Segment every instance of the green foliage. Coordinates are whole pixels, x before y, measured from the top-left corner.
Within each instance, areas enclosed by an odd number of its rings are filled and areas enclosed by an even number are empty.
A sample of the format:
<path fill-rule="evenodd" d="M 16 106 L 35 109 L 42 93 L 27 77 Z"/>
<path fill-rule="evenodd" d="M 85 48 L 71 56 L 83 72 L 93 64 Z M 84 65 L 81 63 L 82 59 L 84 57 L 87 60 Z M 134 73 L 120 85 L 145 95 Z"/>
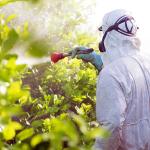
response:
<path fill-rule="evenodd" d="M 61 61 L 55 65 L 51 65 L 45 73 L 45 75 L 44 79 L 42 83 L 43 87 L 43 91 L 47 92 L 45 93 L 51 93 L 55 95 L 52 97 L 54 101 L 53 103 L 57 106 L 65 105 L 63 106 L 65 107 L 61 107 L 61 110 L 66 109 L 74 110 L 76 112 L 86 118 L 86 117 L 90 119 L 90 118 L 95 119 L 92 117 L 96 115 L 95 114 L 93 110 L 95 109 L 95 101 L 96 81 L 96 72 L 94 69 L 94 67 L 89 64 L 83 64 L 83 62 L 73 59 L 75 60 L 71 60 L 63 59 L 65 60 Z M 62 66 L 66 66 L 67 67 L 62 67 Z M 84 103 L 85 101 L 85 104 L 81 104 Z"/>
<path fill-rule="evenodd" d="M 3 141 L 9 141 L 14 139 L 18 130 L 22 130 L 22 128 L 23 128 L 21 124 L 12 120 L 12 116 L 20 114 L 19 115 L 23 113 L 21 105 L 22 104 L 29 100 L 30 95 L 28 90 L 24 87 L 22 85 L 21 76 L 24 71 L 25 71 L 26 65 L 16 65 L 17 55 L 9 53 L 19 39 L 19 35 L 15 29 L 9 24 L 10 22 L 14 17 L 15 16 L 10 16 L 6 19 L 2 14 L 0 17 L 0 73 L 0 121 L 0 125 L 2 132 L 2 136 L 0 136 L 0 140 Z M 4 147 L 3 143 L 1 143 L 1 147 Z"/>
<path fill-rule="evenodd" d="M 85 64 L 81 61 L 76 59 L 72 60 L 68 60 L 67 58 L 55 64 L 48 63 L 39 65 L 34 67 L 32 71 L 23 79 L 25 83 L 31 86 L 31 80 L 36 79 L 37 86 L 39 94 L 35 93 L 39 96 L 33 101 L 32 112 L 28 111 L 31 117 L 26 118 L 28 122 L 30 127 L 36 128 L 35 132 L 37 133 L 31 141 L 31 146 L 36 147 L 44 142 L 48 142 L 48 147 L 54 149 L 61 149 L 65 148 L 74 149 L 90 149 L 93 144 L 95 137 L 108 137 L 109 134 L 103 129 L 98 128 L 98 123 L 95 122 L 95 104 L 96 76 L 96 72 L 93 66 L 89 64 Z M 34 95 L 35 89 L 34 85 L 34 90 L 30 93 Z M 42 132 L 44 134 L 38 134 Z M 28 75 L 30 76 L 28 79 Z M 46 135 L 46 139 L 44 138 Z M 31 75 L 34 74 L 34 76 Z"/>
<path fill-rule="evenodd" d="M 28 69 L 26 65 L 19 65 L 16 63 L 18 56 L 12 52 L 12 49 L 19 43 L 27 45 L 27 53 L 34 57 L 41 57 L 47 55 L 47 53 L 59 48 L 63 51 L 67 51 L 75 45 L 84 45 L 94 47 L 93 43 L 97 40 L 95 37 L 83 32 L 78 32 L 78 26 L 85 21 L 78 4 L 76 0 L 71 1 L 65 0 L 63 1 L 53 1 L 51 5 L 53 9 L 50 24 L 49 33 L 50 37 L 48 37 L 49 43 L 43 38 L 38 38 L 33 34 L 35 31 L 30 34 L 29 30 L 30 25 L 28 23 L 24 23 L 23 27 L 14 27 L 11 22 L 15 19 L 16 15 L 11 15 L 7 17 L 4 15 L 0 15 L 0 149 L 21 150 L 28 150 L 33 149 L 37 150 L 41 149 L 48 150 L 48 149 L 57 150 L 65 149 L 72 150 L 89 150 L 92 148 L 95 137 L 102 137 L 107 138 L 110 134 L 99 127 L 95 117 L 95 103 L 96 79 L 97 73 L 92 65 L 88 64 L 76 59 L 72 60 L 66 58 L 56 64 L 53 64 L 49 62 L 45 64 L 40 64 Z M 0 7 L 14 1 L 12 0 L 0 1 Z M 37 2 L 37 0 L 31 0 L 31 2 Z"/>
<path fill-rule="evenodd" d="M 13 150 L 20 149 L 37 149 L 40 147 L 46 149 L 50 148 L 55 150 L 64 149 L 69 149 L 90 150 L 96 137 L 108 137 L 109 134 L 104 130 L 98 127 L 98 125 L 95 121 L 95 91 L 96 73 L 93 66 L 89 64 L 84 64 L 79 60 L 71 60 L 65 59 L 56 64 L 51 64 L 49 63 L 46 65 L 35 66 L 32 71 L 28 71 L 26 75 L 24 75 L 24 79 L 33 73 L 35 78 L 38 85 L 40 95 L 35 99 L 33 99 L 27 104 L 32 105 L 31 109 L 23 108 L 26 113 L 18 116 L 19 123 L 13 122 L 9 119 L 9 123 L 7 123 L 3 131 L 3 135 L 2 140 L 11 141 L 15 141 L 15 143 L 11 146 Z M 26 96 L 26 94 L 21 90 L 20 81 L 15 81 L 8 87 L 7 92 L 7 100 L 11 102 L 11 104 L 15 103 L 15 99 L 20 99 L 21 96 Z M 40 74 L 39 75 L 40 69 L 44 70 L 43 75 L 38 78 Z M 13 96 L 13 89 L 17 94 Z M 11 147 L 8 144 L 7 148 Z M 41 81 L 39 83 L 38 79 Z M 5 113 L 7 112 L 5 109 Z"/>

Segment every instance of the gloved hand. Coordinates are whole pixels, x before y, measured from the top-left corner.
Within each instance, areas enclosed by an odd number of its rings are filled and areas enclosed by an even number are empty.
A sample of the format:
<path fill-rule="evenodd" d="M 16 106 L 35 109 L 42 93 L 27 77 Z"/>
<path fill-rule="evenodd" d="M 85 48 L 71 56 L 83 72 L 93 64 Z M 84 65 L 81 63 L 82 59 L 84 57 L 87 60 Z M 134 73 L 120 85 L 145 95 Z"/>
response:
<path fill-rule="evenodd" d="M 98 70 L 99 72 L 102 68 L 102 64 L 103 65 L 101 58 L 101 56 L 95 52 L 94 51 L 90 53 L 86 54 L 77 54 L 77 52 L 81 50 L 85 50 L 89 48 L 86 47 L 77 47 L 75 48 L 71 51 L 72 53 L 71 57 L 73 58 L 77 57 L 75 58 L 81 59 L 87 62 L 89 62 L 95 66 Z"/>

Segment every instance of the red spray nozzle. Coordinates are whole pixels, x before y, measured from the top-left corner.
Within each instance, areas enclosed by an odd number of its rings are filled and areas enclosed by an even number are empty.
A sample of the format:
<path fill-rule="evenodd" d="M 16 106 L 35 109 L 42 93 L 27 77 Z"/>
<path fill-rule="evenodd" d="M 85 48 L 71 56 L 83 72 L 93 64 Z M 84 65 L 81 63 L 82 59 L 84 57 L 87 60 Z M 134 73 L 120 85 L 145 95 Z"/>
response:
<path fill-rule="evenodd" d="M 71 55 L 70 51 L 69 53 L 63 53 L 55 52 L 53 53 L 52 53 L 50 57 L 52 62 L 55 63 L 56 63 L 60 60 L 66 57 Z M 92 52 L 93 50 L 94 49 L 90 48 L 85 50 L 81 50 L 76 54 L 87 54 Z"/>
<path fill-rule="evenodd" d="M 50 57 L 51 57 L 51 61 L 54 63 L 58 62 L 59 60 L 64 58 L 65 56 L 64 57 L 63 53 L 53 52 L 55 53 L 52 53 Z"/>

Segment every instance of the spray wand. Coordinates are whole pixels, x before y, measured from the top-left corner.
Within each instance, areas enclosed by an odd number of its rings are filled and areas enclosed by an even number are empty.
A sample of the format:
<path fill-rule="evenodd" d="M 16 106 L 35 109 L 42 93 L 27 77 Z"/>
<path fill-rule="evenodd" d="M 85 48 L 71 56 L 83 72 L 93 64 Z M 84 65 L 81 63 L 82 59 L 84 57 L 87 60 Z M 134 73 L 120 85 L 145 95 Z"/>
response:
<path fill-rule="evenodd" d="M 55 63 L 56 63 L 60 60 L 64 58 L 72 55 L 72 52 L 71 51 L 67 53 L 62 53 L 56 52 L 52 53 L 50 57 L 52 62 Z M 82 50 L 77 51 L 77 55 L 80 54 L 87 54 L 93 52 L 93 48 L 88 48 L 90 49 Z"/>

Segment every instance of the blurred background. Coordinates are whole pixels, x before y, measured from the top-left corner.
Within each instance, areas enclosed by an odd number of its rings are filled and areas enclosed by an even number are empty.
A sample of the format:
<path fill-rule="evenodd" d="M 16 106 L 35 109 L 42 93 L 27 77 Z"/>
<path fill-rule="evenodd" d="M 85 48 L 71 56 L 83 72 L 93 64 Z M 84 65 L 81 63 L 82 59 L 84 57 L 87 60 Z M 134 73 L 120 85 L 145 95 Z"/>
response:
<path fill-rule="evenodd" d="M 62 1 L 58 0 L 54 1 L 50 0 L 43 0 L 36 3 L 19 2 L 11 3 L 1 8 L 0 13 L 4 14 L 7 16 L 14 14 L 15 18 L 11 23 L 15 26 L 16 30 L 21 30 L 22 25 L 25 31 L 26 40 L 31 42 L 22 44 L 15 46 L 14 51 L 19 54 L 18 63 L 24 63 L 31 64 L 38 63 L 49 60 L 49 54 L 53 51 L 66 51 L 72 49 L 79 44 L 85 44 L 84 40 L 90 38 L 94 38 L 97 28 L 95 28 L 96 25 L 93 26 L 94 17 L 96 5 L 96 1 L 92 1 L 88 0 L 84 1 L 75 0 L 69 1 L 66 0 Z M 36 57 L 41 57 L 41 55 L 46 56 L 46 57 L 38 59 L 34 58 L 29 58 L 29 54 L 33 55 Z M 82 39 L 81 43 L 78 42 Z M 34 47 L 34 50 L 31 49 Z M 38 42 L 38 47 L 37 45 Z"/>
<path fill-rule="evenodd" d="M 11 22 L 15 27 L 18 31 L 21 30 L 21 27 L 24 26 L 26 39 L 31 40 L 29 45 L 29 43 L 20 44 L 14 47 L 14 50 L 19 56 L 17 63 L 33 64 L 42 62 L 49 61 L 49 54 L 53 51 L 65 51 L 73 49 L 75 46 L 87 44 L 87 43 L 83 41 L 86 38 L 94 38 L 91 42 L 84 46 L 90 46 L 96 48 L 98 42 L 101 38 L 100 32 L 98 33 L 97 29 L 101 24 L 102 18 L 105 13 L 114 9 L 118 9 L 122 8 L 131 11 L 135 17 L 140 28 L 139 35 L 142 41 L 142 50 L 148 53 L 147 49 L 149 42 L 150 35 L 149 30 L 150 23 L 148 17 L 149 19 L 149 13 L 148 2 L 140 0 L 138 1 L 133 0 L 133 1 L 128 0 L 124 1 L 120 0 L 112 0 L 114 1 L 106 0 L 73 0 L 69 1 L 65 0 L 62 1 L 58 0 L 54 1 L 50 0 L 43 0 L 39 1 L 32 1 L 32 3 L 28 3 L 25 1 L 18 1 L 14 3 L 10 3 L 6 5 L 0 9 L 0 13 L 8 16 L 14 14 L 16 18 Z M 29 54 L 39 57 L 41 52 L 43 56 L 39 59 L 29 57 Z"/>

